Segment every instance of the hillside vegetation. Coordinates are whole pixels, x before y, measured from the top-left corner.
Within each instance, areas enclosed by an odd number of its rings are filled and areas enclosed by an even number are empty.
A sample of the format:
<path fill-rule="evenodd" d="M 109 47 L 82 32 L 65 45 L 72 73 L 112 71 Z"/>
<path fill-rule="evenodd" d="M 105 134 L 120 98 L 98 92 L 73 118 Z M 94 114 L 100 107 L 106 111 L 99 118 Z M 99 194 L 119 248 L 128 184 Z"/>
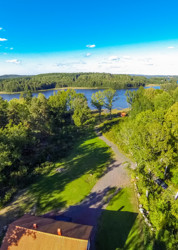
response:
<path fill-rule="evenodd" d="M 161 77 L 157 77 L 147 78 L 143 76 L 120 75 L 116 74 L 98 73 L 52 73 L 50 74 L 42 74 L 34 76 L 20 77 L 0 79 L 0 91 L 8 92 L 29 91 L 27 90 L 34 91 L 55 88 L 69 87 L 73 87 L 106 88 L 120 89 L 144 86 L 147 84 L 161 84 L 166 83 L 171 81 L 176 82 L 176 78 Z"/>
<path fill-rule="evenodd" d="M 0 197 L 1 217 L 1 221 L 19 215 L 19 208 L 21 213 L 35 208 L 38 214 L 76 204 L 85 198 L 96 182 L 103 175 L 112 156 L 111 151 L 106 144 L 97 137 L 93 131 L 93 126 L 96 122 L 101 123 L 103 106 L 111 113 L 104 116 L 110 119 L 100 126 L 103 133 L 136 162 L 136 169 L 131 171 L 138 194 L 141 211 L 145 216 L 152 232 L 146 229 L 144 243 L 149 249 L 176 249 L 178 210 L 176 196 L 178 185 L 177 165 L 178 159 L 178 88 L 175 82 L 162 85 L 162 89 L 145 89 L 141 86 L 138 91 L 127 91 L 127 100 L 131 107 L 127 117 L 116 117 L 112 120 L 112 110 L 113 102 L 118 98 L 113 89 L 108 89 L 103 92 L 99 91 L 92 95 L 92 104 L 97 108 L 98 114 L 92 113 L 88 106 L 86 97 L 82 94 L 77 94 L 74 90 L 60 91 L 47 99 L 41 94 L 33 98 L 30 92 L 23 93 L 19 99 L 13 99 L 9 102 L 0 98 Z M 108 223 L 112 232 L 112 224 L 115 223 L 114 228 L 123 234 L 123 240 L 120 244 L 121 249 L 126 249 L 132 245 L 132 240 L 139 248 L 141 243 L 134 231 L 141 233 L 142 227 L 139 227 L 135 206 L 130 203 L 131 195 L 130 191 L 124 190 L 119 194 L 115 196 L 102 216 L 97 246 L 103 246 L 103 229 L 106 233 Z M 111 232 L 104 234 L 114 248 L 117 241 L 117 234 Z M 23 195 L 19 195 L 9 207 L 4 208 L 19 190 L 23 190 Z M 122 229 L 119 224 L 122 219 L 127 222 Z"/>
<path fill-rule="evenodd" d="M 131 107 L 128 117 L 117 119 L 114 124 L 111 120 L 111 124 L 107 123 L 102 126 L 103 131 L 107 137 L 113 141 L 127 154 L 137 163 L 137 168 L 131 172 L 135 181 L 142 210 L 154 231 L 154 249 L 176 249 L 178 227 L 177 223 L 178 219 L 178 204 L 176 199 L 176 195 L 178 187 L 178 171 L 177 167 L 178 157 L 178 88 L 170 87 L 167 91 L 163 90 L 147 89 L 140 88 L 137 92 L 127 92 L 127 97 Z"/>
<path fill-rule="evenodd" d="M 85 96 L 81 94 L 76 94 L 75 90 L 70 90 L 66 91 L 60 91 L 52 96 L 47 100 L 44 95 L 39 94 L 37 98 L 27 94 L 19 99 L 14 99 L 8 102 L 0 97 L 0 207 L 7 203 L 20 188 L 23 188 L 31 183 L 38 176 L 45 171 L 46 163 L 47 162 L 47 166 L 52 165 L 48 162 L 53 162 L 67 155 L 69 151 L 73 146 L 75 141 L 83 132 L 83 125 L 90 117 L 90 111 Z"/>

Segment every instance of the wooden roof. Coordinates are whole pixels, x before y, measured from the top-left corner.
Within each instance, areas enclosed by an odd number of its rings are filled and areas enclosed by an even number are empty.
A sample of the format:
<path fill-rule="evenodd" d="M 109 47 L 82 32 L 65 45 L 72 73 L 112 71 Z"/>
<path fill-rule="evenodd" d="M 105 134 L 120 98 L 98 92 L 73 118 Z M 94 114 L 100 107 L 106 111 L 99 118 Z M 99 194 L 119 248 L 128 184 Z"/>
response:
<path fill-rule="evenodd" d="M 47 250 L 51 249 L 58 250 L 86 250 L 89 238 L 92 230 L 91 226 L 77 224 L 69 222 L 57 221 L 51 219 L 39 217 L 28 215 L 24 215 L 23 217 L 10 224 L 2 245 L 1 250 L 21 250 L 19 249 L 28 250 Z M 62 236 L 57 235 L 57 229 L 60 228 L 62 233 Z M 33 229 L 33 223 L 37 224 L 37 230 Z"/>

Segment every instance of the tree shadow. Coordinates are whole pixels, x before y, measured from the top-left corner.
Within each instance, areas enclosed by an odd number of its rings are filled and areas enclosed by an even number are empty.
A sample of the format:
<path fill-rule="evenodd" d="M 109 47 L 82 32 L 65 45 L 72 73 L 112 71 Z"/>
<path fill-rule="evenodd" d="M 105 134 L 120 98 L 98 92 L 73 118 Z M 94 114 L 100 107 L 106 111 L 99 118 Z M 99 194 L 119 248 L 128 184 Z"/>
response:
<path fill-rule="evenodd" d="M 37 181 L 29 187 L 29 188 L 18 194 L 11 203 L 2 210 L 0 214 L 0 226 L 2 227 L 10 223 L 15 219 L 21 216 L 26 212 L 33 212 L 35 214 L 43 214 L 48 211 L 54 210 L 58 211 L 72 204 L 77 203 L 84 199 L 87 193 L 93 185 L 91 182 L 95 183 L 97 178 L 100 178 L 106 171 L 110 163 L 112 155 L 110 149 L 102 142 L 95 140 L 96 136 L 95 133 L 89 133 L 87 137 L 81 139 L 77 142 L 74 150 L 72 150 L 69 156 L 60 162 L 60 167 L 65 169 L 60 174 L 55 170 L 59 167 L 58 163 L 50 165 L 47 173 L 37 179 Z M 67 190 L 71 197 L 65 196 L 61 193 Z M 78 184 L 78 180 L 81 176 L 82 182 Z M 89 190 L 82 193 L 82 188 Z"/>
<path fill-rule="evenodd" d="M 122 191 L 119 193 L 120 189 L 115 189 L 108 187 L 103 190 L 97 192 L 93 192 L 87 196 L 85 200 L 79 204 L 75 206 L 70 206 L 65 212 L 61 213 L 54 213 L 43 215 L 43 217 L 52 218 L 57 217 L 58 214 L 68 217 L 72 218 L 72 222 L 80 224 L 89 225 L 93 226 L 93 230 L 91 236 L 91 245 L 94 249 L 95 239 L 96 237 L 96 249 L 109 250 L 114 250 L 117 248 L 123 248 L 130 232 L 136 219 L 138 214 L 133 212 L 121 211 L 125 206 L 119 207 L 117 211 L 106 210 L 104 209 L 105 205 L 109 203 L 110 199 L 118 193 L 122 195 Z M 19 230 L 19 228 L 15 234 L 19 233 L 17 237 L 13 235 L 9 235 L 9 245 L 18 244 L 17 239 L 19 240 L 24 234 L 28 233 L 27 231 Z M 118 194 L 117 197 L 118 200 Z M 15 223 L 12 224 L 15 225 Z"/>
<path fill-rule="evenodd" d="M 120 122 L 120 120 L 108 120 L 110 121 L 105 121 L 99 128 L 99 129 L 95 130 L 99 133 L 100 132 L 105 133 L 111 130 L 112 127 Z"/>
<path fill-rule="evenodd" d="M 124 249 L 125 244 L 129 234 L 132 228 L 137 217 L 138 213 L 131 212 L 125 211 L 121 211 L 120 209 L 117 211 L 103 210 L 102 212 L 101 219 L 99 223 L 98 229 L 96 237 L 96 249 L 108 250 L 123 249 Z"/>
<path fill-rule="evenodd" d="M 117 161 L 116 160 L 112 160 L 111 162 L 110 160 L 110 166 L 108 167 L 107 168 L 102 174 L 101 177 L 108 173 L 114 169 L 119 167 L 123 165 L 120 163 L 121 164 L 116 164 Z"/>
<path fill-rule="evenodd" d="M 106 172 L 111 160 L 112 154 L 109 148 L 102 142 L 101 144 L 92 139 L 97 137 L 90 135 L 87 139 L 89 138 L 89 142 L 85 143 L 86 139 L 79 144 L 67 159 L 63 160 L 59 167 L 64 170 L 60 173 L 56 171 L 56 167 L 47 175 L 42 176 L 40 180 L 32 185 L 29 191 L 32 196 L 37 200 L 38 211 L 49 211 L 55 209 L 59 209 L 63 207 L 66 202 L 65 198 L 60 197 L 60 193 L 65 190 L 66 192 L 66 186 L 69 186 L 73 181 L 77 180 L 81 177 L 83 177 L 84 183 L 88 182 L 88 186 L 90 185 L 90 181 L 93 181 L 101 177 Z M 79 187 L 75 186 L 74 189 L 79 189 L 77 194 L 73 194 L 80 197 L 80 191 Z M 81 195 L 81 199 L 76 202 L 78 202 L 86 197 Z M 69 192 L 73 193 L 73 190 L 69 190 Z"/>
<path fill-rule="evenodd" d="M 10 225 L 6 234 L 6 236 L 3 244 L 1 250 L 5 250 L 15 246 L 18 247 L 18 244 L 21 238 L 24 236 L 31 237 L 34 241 L 36 238 L 36 232 L 19 226 Z"/>
<path fill-rule="evenodd" d="M 78 205 L 74 206 L 70 206 L 64 213 L 60 213 L 60 215 L 71 218 L 74 223 L 84 224 L 93 226 L 93 229 L 91 237 L 91 241 L 92 249 L 94 249 L 95 241 L 96 238 L 96 249 L 100 250 L 109 249 L 115 250 L 117 248 L 123 248 L 125 244 L 129 234 L 132 228 L 137 217 L 138 213 L 123 211 L 124 206 L 120 207 L 117 211 L 105 210 L 104 208 L 109 202 L 121 189 L 118 189 L 111 193 L 112 187 L 107 187 L 102 191 L 94 192 L 87 196 L 85 200 Z M 56 217 L 56 214 L 51 215 Z M 117 197 L 118 200 L 118 194 Z"/>
<path fill-rule="evenodd" d="M 95 192 L 90 193 L 81 203 L 75 206 L 71 206 L 61 215 L 72 218 L 72 221 L 76 223 L 84 224 L 88 225 L 95 226 L 97 225 L 97 221 L 102 211 L 103 206 L 108 203 L 115 193 L 116 193 L 121 189 L 116 190 L 114 193 L 109 191 L 113 190 L 113 188 L 109 187 L 108 187 L 101 191 Z"/>

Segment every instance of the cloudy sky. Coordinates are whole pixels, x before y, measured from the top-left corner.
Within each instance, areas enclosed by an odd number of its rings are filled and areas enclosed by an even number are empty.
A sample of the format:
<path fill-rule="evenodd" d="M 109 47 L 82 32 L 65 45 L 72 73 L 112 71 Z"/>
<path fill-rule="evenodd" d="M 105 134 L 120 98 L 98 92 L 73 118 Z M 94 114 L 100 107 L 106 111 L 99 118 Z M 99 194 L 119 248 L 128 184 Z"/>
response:
<path fill-rule="evenodd" d="M 7 0 L 0 3 L 0 75 L 7 74 L 33 74 L 53 72 L 102 72 L 135 74 L 178 75 L 178 20 L 177 16 L 178 4 L 178 0 L 159 0 L 155 1 L 127 0 L 124 1 L 118 0 L 103 1 L 97 0 L 86 1 L 80 0 L 71 1 L 53 0 L 47 1 L 43 0 Z"/>

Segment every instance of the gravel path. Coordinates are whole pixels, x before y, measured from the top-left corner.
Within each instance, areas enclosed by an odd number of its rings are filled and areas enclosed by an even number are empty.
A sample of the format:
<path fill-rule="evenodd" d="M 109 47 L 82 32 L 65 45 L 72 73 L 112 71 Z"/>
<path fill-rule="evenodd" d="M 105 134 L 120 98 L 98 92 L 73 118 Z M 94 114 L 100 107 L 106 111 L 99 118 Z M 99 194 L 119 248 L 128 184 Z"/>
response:
<path fill-rule="evenodd" d="M 114 187 L 121 188 L 125 186 L 129 185 L 130 181 L 129 177 L 126 170 L 126 165 L 131 164 L 133 163 L 131 161 L 122 154 L 119 151 L 116 145 L 110 141 L 105 137 L 102 135 L 98 134 L 99 138 L 103 140 L 107 145 L 111 147 L 115 154 L 114 155 L 114 159 L 113 161 L 108 168 L 108 169 L 105 175 L 101 178 L 99 180 L 93 188 L 92 191 L 102 190 L 105 188 L 110 187 Z"/>
<path fill-rule="evenodd" d="M 129 185 L 130 185 L 130 178 L 127 172 L 126 167 L 130 164 L 132 168 L 135 165 L 124 155 L 120 152 L 115 144 L 108 140 L 108 139 L 98 132 L 97 133 L 98 137 L 104 141 L 108 146 L 110 146 L 114 153 L 113 161 L 112 161 L 104 175 L 101 177 L 91 191 L 90 195 L 96 193 L 101 193 L 103 192 L 106 196 L 105 191 L 110 189 L 114 187 L 118 190 Z M 102 207 L 103 209 L 103 199 L 102 201 L 101 197 L 99 201 L 93 201 L 90 207 L 95 208 Z M 88 198 L 87 196 L 86 201 Z"/>
<path fill-rule="evenodd" d="M 114 157 L 113 161 L 110 165 L 105 173 L 99 180 L 93 188 L 88 196 L 78 205 L 69 207 L 68 210 L 63 213 L 63 215 L 71 217 L 73 222 L 78 223 L 90 225 L 94 226 L 92 241 L 92 249 L 94 249 L 94 236 L 97 229 L 97 222 L 100 215 L 101 215 L 102 209 L 105 209 L 110 199 L 122 188 L 130 185 L 130 178 L 127 172 L 126 167 L 129 162 L 134 168 L 134 164 L 125 156 L 119 151 L 116 145 L 111 142 L 106 138 L 98 132 L 96 131 L 99 138 L 103 140 L 106 144 L 110 146 L 114 152 Z M 108 192 L 115 186 L 115 192 Z"/>

